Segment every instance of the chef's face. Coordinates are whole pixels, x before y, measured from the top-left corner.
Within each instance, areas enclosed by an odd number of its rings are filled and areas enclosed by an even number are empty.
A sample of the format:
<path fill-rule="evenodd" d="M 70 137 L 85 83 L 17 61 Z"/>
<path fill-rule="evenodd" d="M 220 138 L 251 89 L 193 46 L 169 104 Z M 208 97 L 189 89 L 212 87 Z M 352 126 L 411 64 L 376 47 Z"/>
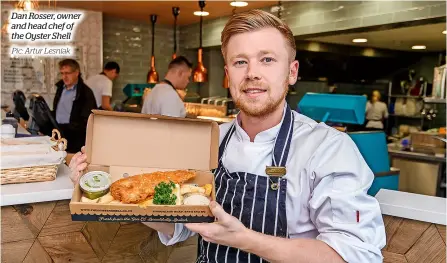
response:
<path fill-rule="evenodd" d="M 60 74 L 65 85 L 69 87 L 77 83 L 78 82 L 79 72 L 78 70 L 74 70 L 72 67 L 68 66 L 62 66 L 60 69 Z"/>
<path fill-rule="evenodd" d="M 276 28 L 265 28 L 256 31 L 238 34 L 231 37 L 226 48 L 226 64 L 225 69 L 229 77 L 230 83 L 230 91 L 233 99 L 237 107 L 245 114 L 249 116 L 258 117 L 266 116 L 283 106 L 283 102 L 288 90 L 288 85 L 292 85 L 296 82 L 298 70 L 298 62 L 294 58 L 290 58 L 290 51 L 285 38 Z"/>

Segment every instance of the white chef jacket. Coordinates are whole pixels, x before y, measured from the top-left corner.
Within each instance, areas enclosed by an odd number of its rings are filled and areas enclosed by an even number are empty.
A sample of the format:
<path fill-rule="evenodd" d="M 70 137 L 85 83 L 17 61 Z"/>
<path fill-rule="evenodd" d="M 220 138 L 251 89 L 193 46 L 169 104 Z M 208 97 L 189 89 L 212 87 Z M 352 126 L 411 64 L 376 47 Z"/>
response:
<path fill-rule="evenodd" d="M 338 131 L 322 123 L 317 123 L 303 115 L 293 111 L 295 117 L 293 134 L 288 159 L 286 177 L 288 181 L 286 203 L 288 231 L 291 238 L 315 238 L 329 244 L 346 262 L 382 262 L 383 258 L 381 252 L 386 243 L 385 229 L 378 201 L 374 197 L 367 195 L 367 191 L 372 183 L 374 176 L 352 140 L 347 134 Z M 236 128 L 223 156 L 223 165 L 231 172 L 245 172 L 265 176 L 265 167 L 271 165 L 273 147 L 282 122 L 274 127 L 258 134 L 252 143 L 247 133 L 240 127 L 238 120 L 220 126 L 220 143 L 233 123 L 236 122 Z M 175 231 L 172 237 L 159 232 L 160 241 L 166 245 L 172 245 L 185 240 L 195 234 L 181 224 L 175 224 Z"/>

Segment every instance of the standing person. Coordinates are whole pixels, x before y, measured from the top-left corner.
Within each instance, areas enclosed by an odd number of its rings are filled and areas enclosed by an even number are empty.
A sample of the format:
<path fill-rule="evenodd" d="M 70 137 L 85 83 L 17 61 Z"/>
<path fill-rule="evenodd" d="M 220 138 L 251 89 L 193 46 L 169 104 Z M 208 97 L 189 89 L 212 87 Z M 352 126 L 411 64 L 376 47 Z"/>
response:
<path fill-rule="evenodd" d="M 368 121 L 366 125 L 366 128 L 372 130 L 383 130 L 384 128 L 383 120 L 388 118 L 388 111 L 387 106 L 384 102 L 380 101 L 381 97 L 381 93 L 377 90 L 373 90 L 371 101 L 368 101 L 366 107 L 366 118 Z"/>
<path fill-rule="evenodd" d="M 106 63 L 102 72 L 87 79 L 86 82 L 87 86 L 91 88 L 94 93 L 97 105 L 99 109 L 112 111 L 113 109 L 111 105 L 112 92 L 113 88 L 113 81 L 119 76 L 120 70 L 119 64 L 115 62 Z"/>
<path fill-rule="evenodd" d="M 192 65 L 184 56 L 178 56 L 170 62 L 167 73 L 163 81 L 155 85 L 145 99 L 142 109 L 142 113 L 149 114 L 164 115 L 174 117 L 186 117 L 186 111 L 183 100 L 179 91 L 185 90 L 190 80 L 192 72 Z"/>
<path fill-rule="evenodd" d="M 80 71 L 80 67 L 77 61 L 72 59 L 65 59 L 59 62 L 59 69 L 62 79 L 55 84 L 57 88 L 53 104 L 53 111 L 56 120 L 61 130 L 62 135 L 67 139 L 67 152 L 72 153 L 78 152 L 85 143 L 87 122 L 92 109 L 96 109 L 97 107 L 94 95 L 91 89 L 86 85 L 81 77 Z"/>
<path fill-rule="evenodd" d="M 222 33 L 222 51 L 225 62 L 225 70 L 229 77 L 231 94 L 240 111 L 235 121 L 220 126 L 219 164 L 215 172 L 216 202 L 210 202 L 210 208 L 218 222 L 193 224 L 144 223 L 159 232 L 160 240 L 166 245 L 171 245 L 185 240 L 197 232 L 199 236 L 198 262 L 260 262 L 264 259 L 271 262 L 382 262 L 381 248 L 386 244 L 385 230 L 379 205 L 375 198 L 366 194 L 374 178 L 374 176 L 352 140 L 345 133 L 339 132 L 322 123 L 318 123 L 290 109 L 285 100 L 289 84 L 293 85 L 297 80 L 299 62 L 295 60 L 296 47 L 292 32 L 283 21 L 271 14 L 258 10 L 252 10 L 231 16 Z M 87 166 L 84 152 L 76 155 L 70 165 L 72 172 L 71 178 L 75 183 L 79 178 L 80 172 Z"/>

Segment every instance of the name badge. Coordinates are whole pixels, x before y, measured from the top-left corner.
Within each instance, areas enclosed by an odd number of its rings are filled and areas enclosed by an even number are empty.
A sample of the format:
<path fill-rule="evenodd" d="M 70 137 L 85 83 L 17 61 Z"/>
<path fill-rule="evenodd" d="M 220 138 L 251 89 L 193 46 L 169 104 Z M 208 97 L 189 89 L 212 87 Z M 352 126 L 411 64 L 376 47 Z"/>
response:
<path fill-rule="evenodd" d="M 279 167 L 271 166 L 267 166 L 265 170 L 266 174 L 270 176 L 282 176 L 286 175 L 286 167 Z"/>

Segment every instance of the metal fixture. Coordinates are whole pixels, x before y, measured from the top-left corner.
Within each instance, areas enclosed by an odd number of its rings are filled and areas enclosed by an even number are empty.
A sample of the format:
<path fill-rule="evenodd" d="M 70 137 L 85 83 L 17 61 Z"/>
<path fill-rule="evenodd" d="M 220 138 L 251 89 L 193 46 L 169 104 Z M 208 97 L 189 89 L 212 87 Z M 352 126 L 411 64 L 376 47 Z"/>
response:
<path fill-rule="evenodd" d="M 224 72 L 223 87 L 224 88 L 228 89 L 230 86 L 229 78 L 226 72 Z"/>
<path fill-rule="evenodd" d="M 202 83 L 207 81 L 207 69 L 204 67 L 203 62 L 203 57 L 202 38 L 202 34 L 203 18 L 204 17 L 200 16 L 200 45 L 198 51 L 198 63 L 196 69 L 194 70 L 193 77 L 193 81 L 195 82 Z M 199 5 L 202 13 L 205 6 L 205 1 L 199 1 Z"/>
<path fill-rule="evenodd" d="M 150 83 L 157 83 L 158 81 L 158 73 L 156 72 L 155 65 L 154 45 L 155 39 L 155 24 L 157 20 L 157 15 L 151 15 L 152 29 L 152 48 L 151 63 L 151 67 L 148 73 L 147 78 L 147 82 Z"/>
<path fill-rule="evenodd" d="M 176 34 L 177 22 L 177 18 L 180 12 L 180 8 L 178 7 L 172 7 L 172 12 L 174 16 L 174 51 L 172 57 L 172 59 L 174 59 L 178 56 L 176 55 L 177 49 L 177 41 Z"/>

